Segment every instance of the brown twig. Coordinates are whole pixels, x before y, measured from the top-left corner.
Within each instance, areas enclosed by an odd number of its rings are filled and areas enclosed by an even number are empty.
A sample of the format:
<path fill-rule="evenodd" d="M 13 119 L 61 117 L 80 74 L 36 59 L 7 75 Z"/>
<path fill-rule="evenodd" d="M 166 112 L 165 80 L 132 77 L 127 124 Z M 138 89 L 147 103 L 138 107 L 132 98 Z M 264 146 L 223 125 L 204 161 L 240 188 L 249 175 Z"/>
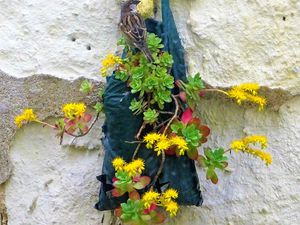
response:
<path fill-rule="evenodd" d="M 162 172 L 165 160 L 165 153 L 166 152 L 162 151 L 162 154 L 160 166 L 152 182 L 152 186 L 154 186 Z"/>
<path fill-rule="evenodd" d="M 146 126 L 146 124 L 144 121 L 140 128 L 136 136 L 135 137 L 138 141 L 142 132 Z"/>
<path fill-rule="evenodd" d="M 137 146 L 132 157 L 132 159 L 133 161 L 136 157 L 141 146 L 142 142 L 140 142 Z"/>
<path fill-rule="evenodd" d="M 172 95 L 173 101 L 174 99 L 175 105 L 176 107 L 175 112 L 173 116 L 169 122 L 168 123 L 164 130 L 163 134 L 165 134 L 168 129 L 172 123 L 178 116 L 179 109 L 179 105 L 178 101 L 174 95 Z"/>

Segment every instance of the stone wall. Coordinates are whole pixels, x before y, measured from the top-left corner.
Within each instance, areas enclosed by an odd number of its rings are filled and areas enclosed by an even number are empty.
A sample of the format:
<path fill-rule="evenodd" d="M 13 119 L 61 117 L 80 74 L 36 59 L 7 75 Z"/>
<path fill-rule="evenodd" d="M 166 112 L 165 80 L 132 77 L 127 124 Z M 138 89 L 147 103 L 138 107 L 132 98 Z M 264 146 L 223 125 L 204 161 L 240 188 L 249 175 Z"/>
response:
<path fill-rule="evenodd" d="M 78 92 L 79 85 L 84 77 L 91 79 L 96 83 L 104 83 L 98 74 L 100 60 L 108 53 L 114 53 L 117 49 L 119 6 L 114 1 L 96 0 L 75 1 L 57 0 L 50 1 L 38 0 L 0 0 L 0 72 L 0 150 L 0 225 L 11 225 L 43 225 L 58 224 L 87 225 L 109 224 L 110 213 L 100 213 L 93 209 L 99 187 L 95 177 L 100 171 L 103 154 L 99 140 L 101 136 L 101 119 L 93 132 L 87 137 L 75 140 L 65 139 L 62 146 L 51 130 L 35 125 L 29 125 L 17 131 L 13 123 L 13 117 L 26 107 L 33 107 L 41 118 L 51 121 L 60 114 L 60 108 L 64 103 L 72 101 L 84 101 L 91 105 L 96 98 L 86 98 Z M 191 224 L 244 225 L 256 224 L 267 225 L 296 225 L 300 219 L 300 143 L 300 38 L 300 2 L 296 0 L 275 0 L 269 1 L 247 0 L 170 0 L 186 52 L 189 73 L 201 72 L 203 78 L 208 85 L 224 88 L 243 82 L 259 82 L 263 87 L 263 92 L 268 99 L 268 107 L 263 113 L 247 106 L 241 107 L 216 95 L 202 102 L 198 108 L 198 112 L 206 123 L 211 127 L 213 132 L 208 144 L 215 146 L 228 146 L 230 140 L 250 134 L 265 134 L 269 139 L 270 144 L 268 150 L 273 156 L 273 164 L 267 167 L 261 162 L 249 156 L 234 154 L 230 161 L 231 174 L 220 174 L 220 181 L 217 186 L 206 181 L 203 171 L 198 171 L 205 202 L 201 208 L 192 207 L 183 208 L 177 219 L 168 224 L 187 225 Z"/>

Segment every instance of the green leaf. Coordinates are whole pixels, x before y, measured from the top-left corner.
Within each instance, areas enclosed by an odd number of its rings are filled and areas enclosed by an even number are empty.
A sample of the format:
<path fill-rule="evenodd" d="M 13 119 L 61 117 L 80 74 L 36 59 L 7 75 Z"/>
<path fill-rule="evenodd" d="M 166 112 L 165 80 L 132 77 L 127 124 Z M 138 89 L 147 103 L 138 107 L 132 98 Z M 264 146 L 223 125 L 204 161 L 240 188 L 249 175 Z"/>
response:
<path fill-rule="evenodd" d="M 173 60 L 172 54 L 171 56 L 169 53 L 165 52 L 161 55 L 160 60 L 160 65 L 167 67 L 171 67 L 174 61 Z"/>
<path fill-rule="evenodd" d="M 171 124 L 171 128 L 172 132 L 176 133 L 177 135 L 184 127 L 184 125 L 180 122 L 175 122 Z"/>
<path fill-rule="evenodd" d="M 144 121 L 150 124 L 152 124 L 156 122 L 158 118 L 159 114 L 155 109 L 151 109 L 149 108 L 148 110 L 144 112 Z"/>
<path fill-rule="evenodd" d="M 123 70 L 119 70 L 115 71 L 115 78 L 124 82 L 128 79 L 129 76 L 127 72 Z"/>
<path fill-rule="evenodd" d="M 137 115 L 141 113 L 143 109 L 143 100 L 139 100 L 139 101 L 134 98 L 131 102 L 130 109 L 135 115 Z"/>
<path fill-rule="evenodd" d="M 200 132 L 197 128 L 195 124 L 190 124 L 192 125 L 188 125 L 182 129 L 182 133 L 185 139 L 190 146 L 190 148 L 194 147 L 198 147 L 200 144 L 199 145 L 199 140 L 200 140 L 202 136 Z"/>
<path fill-rule="evenodd" d="M 141 91 L 142 87 L 142 81 L 137 79 L 135 79 L 130 83 L 130 87 L 132 88 L 131 92 L 133 93 L 137 93 L 137 92 Z"/>
<path fill-rule="evenodd" d="M 80 91 L 86 94 L 90 94 L 93 89 L 94 84 L 93 86 L 92 82 L 88 81 L 89 80 L 85 80 L 81 83 L 80 90 Z"/>
<path fill-rule="evenodd" d="M 103 107 L 103 103 L 97 102 L 93 107 L 97 113 L 98 113 L 102 112 L 104 105 Z"/>

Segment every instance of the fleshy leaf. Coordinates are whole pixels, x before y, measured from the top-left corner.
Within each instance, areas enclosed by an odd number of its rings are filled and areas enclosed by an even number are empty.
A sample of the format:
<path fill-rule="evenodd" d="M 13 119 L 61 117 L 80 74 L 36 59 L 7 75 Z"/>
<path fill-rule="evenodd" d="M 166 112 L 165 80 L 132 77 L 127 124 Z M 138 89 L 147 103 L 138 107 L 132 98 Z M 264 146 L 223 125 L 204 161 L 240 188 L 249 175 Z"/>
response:
<path fill-rule="evenodd" d="M 187 152 L 188 157 L 193 160 L 197 160 L 198 158 L 198 154 L 199 156 L 198 151 L 195 147 L 195 149 L 189 149 Z"/>
<path fill-rule="evenodd" d="M 125 194 L 125 191 L 119 190 L 121 189 L 114 188 L 114 190 L 113 188 L 111 192 L 113 197 L 120 197 Z"/>
<path fill-rule="evenodd" d="M 139 200 L 140 198 L 140 197 L 139 193 L 135 190 L 131 191 L 129 194 L 129 198 L 133 200 Z"/>
<path fill-rule="evenodd" d="M 187 108 L 184 112 L 181 118 L 181 119 L 184 124 L 188 124 L 188 123 L 193 117 L 193 112 L 191 108 Z"/>
<path fill-rule="evenodd" d="M 119 207 L 114 210 L 114 214 L 116 217 L 120 217 L 122 214 L 122 209 L 123 208 Z"/>
<path fill-rule="evenodd" d="M 92 118 L 92 115 L 88 113 L 85 113 L 83 119 L 85 122 L 90 122 Z"/>

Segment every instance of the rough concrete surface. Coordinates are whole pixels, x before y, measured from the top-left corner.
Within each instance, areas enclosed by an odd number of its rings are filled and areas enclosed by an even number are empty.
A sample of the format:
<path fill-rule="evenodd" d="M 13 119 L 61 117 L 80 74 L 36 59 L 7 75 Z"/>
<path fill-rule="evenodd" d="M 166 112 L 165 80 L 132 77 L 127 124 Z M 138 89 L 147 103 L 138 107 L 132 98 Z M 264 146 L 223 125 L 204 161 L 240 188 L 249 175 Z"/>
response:
<path fill-rule="evenodd" d="M 200 71 L 205 82 L 209 85 L 224 88 L 243 82 L 259 82 L 263 87 L 262 93 L 268 98 L 268 108 L 263 112 L 259 112 L 249 106 L 239 107 L 231 101 L 225 100 L 218 95 L 213 95 L 199 104 L 198 111 L 202 118 L 212 129 L 212 135 L 207 145 L 227 147 L 231 140 L 250 134 L 265 134 L 269 140 L 269 151 L 273 156 L 273 164 L 267 168 L 262 162 L 247 155 L 233 154 L 230 160 L 231 174 L 220 175 L 220 181 L 217 186 L 207 182 L 203 171 L 199 170 L 199 175 L 204 198 L 203 207 L 183 207 L 177 218 L 168 223 L 179 225 L 201 224 L 214 225 L 297 225 L 300 219 L 300 144 L 300 116 L 300 0 L 209 0 L 170 0 L 185 49 L 189 74 Z M 0 73 L 0 184 L 10 178 L 4 185 L 0 186 L 0 222 L 4 225 L 8 214 L 8 225 L 90 225 L 109 224 L 110 213 L 103 214 L 92 209 L 97 197 L 99 184 L 94 177 L 100 173 L 102 155 L 99 141 L 101 120 L 89 137 L 75 140 L 70 148 L 73 139 L 65 139 L 64 145 L 60 146 L 52 131 L 37 125 L 28 125 L 17 132 L 13 123 L 13 117 L 27 107 L 33 107 L 41 118 L 50 121 L 59 115 L 61 106 L 66 102 L 85 101 L 89 104 L 96 99 L 86 99 L 78 91 L 82 76 L 98 80 L 99 62 L 108 53 L 117 51 L 116 41 L 119 36 L 117 25 L 119 17 L 119 6 L 114 1 L 98 0 L 55 0 L 51 1 L 39 0 L 0 0 L 0 71 L 5 71 Z"/>

